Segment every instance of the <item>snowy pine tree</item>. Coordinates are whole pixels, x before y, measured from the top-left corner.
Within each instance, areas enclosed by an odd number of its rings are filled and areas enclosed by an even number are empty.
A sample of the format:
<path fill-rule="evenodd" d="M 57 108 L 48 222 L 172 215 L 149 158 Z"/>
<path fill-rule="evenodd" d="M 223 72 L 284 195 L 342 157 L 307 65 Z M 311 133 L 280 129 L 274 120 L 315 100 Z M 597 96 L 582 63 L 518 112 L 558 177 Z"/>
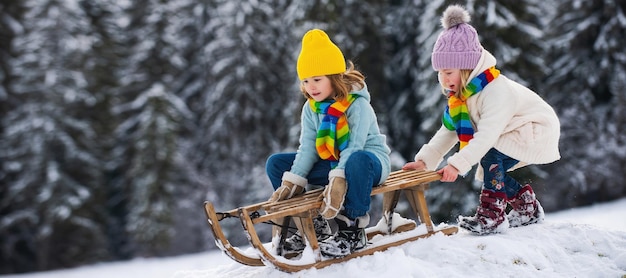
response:
<path fill-rule="evenodd" d="M 624 109 L 624 75 L 626 60 L 623 48 L 623 39 L 626 34 L 626 23 L 625 19 L 626 4 L 620 1 L 603 0 L 575 1 L 560 3 L 555 19 L 550 23 L 549 42 L 552 50 L 547 56 L 551 71 L 547 83 L 548 98 L 554 104 L 560 117 L 562 130 L 561 149 L 562 160 L 549 169 L 551 183 L 564 185 L 556 189 L 551 204 L 555 207 L 567 207 L 581 205 L 614 198 L 624 194 L 623 177 L 623 167 L 626 156 L 623 145 L 626 134 L 621 114 Z"/>
<path fill-rule="evenodd" d="M 14 78 L 15 74 L 12 66 L 13 62 L 17 55 L 16 50 L 13 46 L 13 41 L 23 34 L 23 17 L 26 9 L 23 2 L 12 1 L 14 2 L 0 3 L 0 119 L 5 119 L 7 114 L 18 106 L 20 102 L 12 91 L 11 84 L 15 82 Z M 0 226 L 0 273 L 9 273 L 25 269 L 27 267 L 20 263 L 25 256 L 23 254 L 15 255 L 15 251 L 19 245 L 28 241 L 26 239 L 20 238 L 19 229 L 15 229 L 19 225 L 12 225 L 9 221 L 5 222 L 5 215 L 9 215 L 19 209 L 13 208 L 12 200 L 8 198 L 10 191 L 13 186 L 8 169 L 9 165 L 4 159 L 0 159 L 0 216 L 3 220 Z M 5 141 L 6 135 L 4 131 L 10 123 L 0 120 L 0 142 Z"/>
<path fill-rule="evenodd" d="M 484 46 L 495 55 L 503 74 L 532 88 L 556 108 L 562 122 L 561 160 L 553 164 L 514 171 L 522 181 L 531 180 L 546 212 L 626 196 L 620 177 L 624 171 L 626 122 L 621 117 L 625 105 L 626 69 L 623 47 L 625 3 L 607 0 L 573 1 L 447 1 L 297 1 L 275 0 L 239 1 L 221 0 L 139 1 L 93 0 L 67 1 L 31 0 L 0 2 L 0 246 L 0 273 L 18 272 L 65 267 L 101 261 L 186 253 L 214 247 L 202 208 L 203 200 L 213 201 L 218 209 L 227 209 L 268 199 L 272 191 L 263 169 L 268 154 L 294 150 L 298 143 L 300 111 L 304 99 L 299 90 L 295 66 L 302 36 L 310 28 L 323 28 L 365 75 L 382 128 L 394 153 L 394 170 L 412 157 L 439 127 L 445 101 L 430 63 L 431 50 L 440 31 L 441 12 L 452 3 L 466 6 Z M 427 198 L 434 221 L 448 221 L 475 209 L 479 184 L 472 184 L 471 175 L 450 186 L 432 186 Z M 239 223 L 223 226 L 229 235 L 241 235 L 236 243 L 245 242 Z M 381 202 L 374 199 L 370 212 L 375 220 Z"/>
<path fill-rule="evenodd" d="M 101 179 L 93 193 L 96 197 L 93 204 L 102 212 L 100 221 L 104 227 L 103 231 L 107 236 L 107 252 L 110 260 L 127 259 L 134 257 L 129 247 L 130 238 L 125 230 L 128 200 L 123 177 L 125 173 L 116 167 L 123 158 L 115 156 L 114 151 L 118 142 L 114 132 L 123 119 L 114 115 L 111 110 L 119 100 L 119 91 L 122 86 L 124 62 L 130 54 L 125 42 L 127 38 L 122 29 L 127 21 L 123 12 L 125 6 L 121 6 L 114 0 L 105 1 L 81 1 L 81 7 L 94 33 L 94 41 L 90 55 L 85 59 L 83 72 L 87 83 L 85 90 L 94 96 L 91 109 L 84 109 L 76 111 L 83 119 L 89 119 L 90 124 L 97 134 L 91 151 L 102 163 Z"/>
<path fill-rule="evenodd" d="M 436 75 L 430 64 L 430 53 L 440 29 L 439 19 L 441 15 L 435 9 L 442 5 L 442 1 L 434 1 L 429 4 L 419 1 L 401 1 L 397 5 L 393 5 L 386 19 L 386 25 L 387 35 L 392 42 L 390 50 L 393 55 L 385 66 L 386 79 L 390 84 L 392 93 L 385 97 L 388 114 L 385 122 L 390 136 L 390 144 L 407 160 L 412 160 L 419 147 L 428 141 L 441 122 L 438 117 L 440 113 L 436 106 L 442 98 L 439 93 Z"/>
<path fill-rule="evenodd" d="M 265 159 L 272 153 L 289 149 L 298 138 L 299 127 L 295 126 L 299 119 L 300 105 L 304 102 L 298 87 L 295 65 L 300 33 L 293 25 L 303 14 L 297 3 L 286 1 L 213 1 L 204 30 L 208 39 L 203 49 L 205 54 L 203 61 L 206 65 L 206 85 L 198 99 L 200 106 L 194 107 L 198 117 L 198 124 L 190 156 L 194 161 L 208 191 L 207 199 L 216 202 L 217 206 L 237 206 L 266 199 L 271 195 L 272 189 L 264 172 Z"/>
<path fill-rule="evenodd" d="M 180 131 L 180 122 L 184 121 L 190 114 L 183 102 L 178 98 L 168 92 L 165 86 L 157 84 L 140 95 L 132 102 L 117 107 L 114 111 L 122 113 L 138 113 L 121 124 L 117 130 L 121 137 L 129 141 L 130 151 L 132 155 L 128 165 L 127 179 L 130 183 L 128 190 L 129 197 L 127 221 L 126 227 L 137 246 L 136 254 L 144 256 L 167 253 L 173 232 L 173 223 L 176 216 L 172 214 L 177 198 L 175 192 L 178 186 L 184 186 L 184 178 L 176 162 L 181 162 L 177 137 Z"/>
<path fill-rule="evenodd" d="M 210 187 L 228 204 L 241 204 L 269 197 L 271 190 L 263 170 L 265 158 L 273 152 L 283 150 L 290 140 L 297 140 L 297 135 L 289 132 L 299 118 L 300 105 L 303 101 L 297 85 L 295 70 L 296 47 L 298 40 L 291 27 L 299 9 L 286 2 L 260 1 L 255 4 L 244 2 L 220 1 L 216 9 L 211 12 L 207 26 L 213 36 L 206 46 L 208 69 L 207 84 L 202 101 L 203 105 L 197 135 L 197 157 L 198 165 L 210 179 Z M 234 194 L 238 192 L 254 190 L 256 183 L 261 187 L 259 194 Z M 254 168 L 261 168 L 257 173 Z"/>
<path fill-rule="evenodd" d="M 10 60 L 13 74 L 10 91 L 14 94 L 15 107 L 11 108 L 2 118 L 3 134 L 1 141 L 0 157 L 6 174 L 2 179 L 8 183 L 2 195 L 2 250 L 9 250 L 12 271 L 43 270 L 65 265 L 71 266 L 104 258 L 106 239 L 101 225 L 98 221 L 98 211 L 93 205 L 94 198 L 93 191 L 97 186 L 101 171 L 101 164 L 91 152 L 96 134 L 87 121 L 79 116 L 78 111 L 89 109 L 93 97 L 85 92 L 85 80 L 82 70 L 82 63 L 91 49 L 89 25 L 81 15 L 81 10 L 71 3 L 52 1 L 26 1 L 22 3 L 27 10 L 22 21 L 23 33 L 12 41 L 15 51 L 15 59 Z"/>
<path fill-rule="evenodd" d="M 125 220 L 126 230 L 129 234 L 134 255 L 150 256 L 170 254 L 172 239 L 174 235 L 174 222 L 178 196 L 177 191 L 190 185 L 185 165 L 186 159 L 181 156 L 181 149 L 184 141 L 181 136 L 189 129 L 193 115 L 184 102 L 176 93 L 181 90 L 180 79 L 190 62 L 186 60 L 187 46 L 188 38 L 177 37 L 186 33 L 178 24 L 182 21 L 172 20 L 178 17 L 185 18 L 193 17 L 189 9 L 184 9 L 192 2 L 162 3 L 158 1 L 147 0 L 131 2 L 126 10 L 129 20 L 126 29 L 128 36 L 127 45 L 131 50 L 130 55 L 123 65 L 122 87 L 116 96 L 120 100 L 112 109 L 115 116 L 123 120 L 115 131 L 116 147 L 113 151 L 115 155 L 116 170 L 123 172 L 122 185 L 128 213 Z"/>

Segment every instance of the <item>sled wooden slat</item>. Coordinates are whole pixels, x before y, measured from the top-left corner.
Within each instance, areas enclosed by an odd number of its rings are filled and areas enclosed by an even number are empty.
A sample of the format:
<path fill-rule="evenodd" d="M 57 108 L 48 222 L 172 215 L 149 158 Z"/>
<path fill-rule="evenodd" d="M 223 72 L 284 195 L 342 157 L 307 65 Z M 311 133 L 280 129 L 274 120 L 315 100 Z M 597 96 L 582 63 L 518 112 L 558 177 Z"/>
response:
<path fill-rule="evenodd" d="M 266 201 L 223 212 L 216 212 L 211 202 L 205 202 L 205 211 L 209 220 L 209 224 L 217 243 L 218 247 L 234 260 L 240 263 L 251 266 L 269 265 L 286 272 L 294 272 L 313 267 L 319 268 L 358 257 L 372 254 L 375 252 L 385 250 L 390 247 L 399 245 L 438 233 L 449 235 L 457 232 L 458 228 L 454 226 L 446 227 L 438 230 L 434 229 L 426 203 L 425 194 L 430 182 L 439 180 L 441 176 L 433 171 L 408 171 L 400 170 L 391 173 L 385 183 L 372 189 L 372 196 L 388 192 L 404 192 L 420 222 L 426 226 L 426 233 L 370 248 L 366 248 L 342 258 L 324 258 L 320 255 L 319 244 L 315 235 L 312 218 L 317 216 L 322 203 L 322 197 L 323 188 L 309 191 L 302 195 L 286 200 L 271 203 Z M 272 223 L 289 216 L 298 224 L 314 254 L 315 262 L 304 264 L 290 264 L 288 260 L 272 253 L 267 250 L 256 232 L 255 225 L 262 223 Z M 249 241 L 257 254 L 252 255 L 241 252 L 238 248 L 231 245 L 222 231 L 218 221 L 233 217 L 239 218 Z M 393 194 L 392 205 L 387 204 L 385 210 L 392 212 L 398 199 L 399 193 Z M 381 232 L 371 232 L 366 236 L 370 239 Z"/>
<path fill-rule="evenodd" d="M 317 189 L 308 194 L 292 198 L 284 201 L 273 203 L 268 203 L 263 205 L 263 209 L 267 211 L 268 215 L 259 217 L 263 220 L 254 220 L 255 224 L 275 217 L 279 215 L 284 216 L 291 215 L 314 208 L 318 208 L 321 206 L 322 196 L 321 196 L 323 189 Z M 423 190 L 429 189 L 427 183 L 441 179 L 440 175 L 435 172 L 429 171 L 397 171 L 392 173 L 385 183 L 372 189 L 372 196 L 386 192 L 409 188 L 421 185 Z"/>
<path fill-rule="evenodd" d="M 318 201 L 321 201 L 321 195 L 324 189 L 320 188 L 312 191 L 307 192 L 306 194 L 289 199 L 278 202 L 265 204 L 262 208 L 267 211 L 272 212 L 278 210 L 285 210 L 306 205 L 314 204 Z"/>

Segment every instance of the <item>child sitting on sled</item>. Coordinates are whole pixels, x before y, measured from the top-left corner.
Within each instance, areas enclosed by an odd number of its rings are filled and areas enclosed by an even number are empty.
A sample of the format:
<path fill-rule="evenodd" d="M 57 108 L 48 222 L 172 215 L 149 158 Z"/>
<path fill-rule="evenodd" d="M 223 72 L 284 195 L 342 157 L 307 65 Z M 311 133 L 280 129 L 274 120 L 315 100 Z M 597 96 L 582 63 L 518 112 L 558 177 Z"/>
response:
<path fill-rule="evenodd" d="M 438 72 L 439 82 L 448 101 L 442 120 L 442 126 L 430 140 L 415 156 L 415 161 L 406 164 L 402 169 L 436 169 L 445 154 L 459 141 L 461 149 L 447 159 L 447 165 L 438 170 L 444 182 L 454 182 L 459 174 L 464 175 L 476 164 L 480 163 L 475 177 L 483 182 L 477 210 L 474 216 L 458 218 L 459 226 L 477 234 L 487 234 L 499 232 L 506 228 L 532 224 L 543 220 L 544 212 L 530 184 L 522 185 L 506 173 L 524 165 L 550 163 L 559 159 L 558 141 L 560 134 L 560 125 L 556 114 L 550 105 L 534 92 L 501 74 L 496 67 L 496 59 L 480 43 L 476 30 L 469 24 L 470 18 L 466 10 L 454 4 L 446 9 L 441 20 L 444 29 L 436 41 L 431 58 L 433 68 Z M 507 202 L 513 208 L 506 216 Z"/>
<path fill-rule="evenodd" d="M 390 174 L 390 150 L 386 143 L 386 136 L 381 134 L 374 109 L 370 103 L 370 96 L 362 73 L 355 69 L 351 61 L 348 67 L 341 51 L 322 30 L 314 29 L 307 32 L 302 39 L 302 47 L 297 62 L 297 73 L 301 83 L 301 91 L 307 99 L 302 108 L 301 123 L 300 144 L 296 153 L 280 153 L 271 155 L 267 160 L 266 169 L 269 178 L 275 190 L 269 201 L 273 202 L 291 198 L 304 193 L 307 184 L 326 186 L 323 193 L 323 203 L 320 210 L 320 217 L 314 218 L 314 224 L 322 254 L 331 257 L 342 257 L 366 246 L 367 240 L 365 229 L 369 223 L 370 195 L 373 187 L 382 184 Z M 288 238 L 281 247 L 283 255 L 301 252 L 305 247 L 302 237 L 298 233 Z M 339 231 L 330 237 L 331 230 L 326 219 L 335 219 Z"/>

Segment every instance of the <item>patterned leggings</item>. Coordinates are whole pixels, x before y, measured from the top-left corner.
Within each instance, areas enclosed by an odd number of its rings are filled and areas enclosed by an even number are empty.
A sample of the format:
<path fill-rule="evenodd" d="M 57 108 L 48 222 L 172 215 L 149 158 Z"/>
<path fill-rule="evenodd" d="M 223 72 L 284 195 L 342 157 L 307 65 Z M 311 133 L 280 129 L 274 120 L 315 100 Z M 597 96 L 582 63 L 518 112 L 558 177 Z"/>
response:
<path fill-rule="evenodd" d="M 509 199 L 515 196 L 522 187 L 520 183 L 507 174 L 507 170 L 516 165 L 519 161 L 516 160 L 500 152 L 494 148 L 491 148 L 481 160 L 480 164 L 484 171 L 483 188 L 489 190 L 496 192 L 505 192 Z"/>

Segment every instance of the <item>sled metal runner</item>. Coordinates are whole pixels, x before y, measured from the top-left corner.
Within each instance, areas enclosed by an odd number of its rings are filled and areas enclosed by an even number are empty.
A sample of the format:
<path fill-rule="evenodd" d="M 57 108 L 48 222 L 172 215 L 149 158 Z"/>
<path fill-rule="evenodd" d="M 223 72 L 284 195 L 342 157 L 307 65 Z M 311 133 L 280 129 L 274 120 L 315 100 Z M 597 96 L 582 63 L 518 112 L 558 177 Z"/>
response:
<path fill-rule="evenodd" d="M 372 189 L 371 196 L 387 192 L 394 192 L 384 196 L 383 205 L 384 214 L 392 216 L 401 192 L 404 193 L 420 223 L 417 229 L 396 234 L 391 234 L 391 225 L 384 231 L 377 230 L 370 227 L 366 229 L 369 245 L 342 258 L 329 258 L 321 255 L 317 238 L 314 231 L 313 220 L 319 213 L 319 209 L 322 203 L 322 189 L 312 190 L 294 198 L 272 203 L 262 202 L 224 212 L 217 212 L 211 202 L 205 202 L 204 206 L 210 228 L 215 238 L 216 244 L 227 256 L 242 264 L 250 266 L 271 266 L 285 272 L 294 272 L 311 268 L 321 268 L 358 257 L 367 255 L 422 238 L 428 237 L 437 233 L 448 235 L 455 234 L 459 229 L 455 226 L 434 227 L 429 214 L 425 198 L 425 192 L 428 188 L 430 182 L 439 180 L 441 176 L 433 171 L 410 171 L 399 170 L 392 173 L 385 183 Z M 262 223 L 277 222 L 291 218 L 295 221 L 307 243 L 306 256 L 300 259 L 287 259 L 268 247 L 271 243 L 264 243 L 257 234 L 255 226 Z M 251 245 L 256 253 L 244 252 L 230 243 L 224 233 L 219 222 L 227 218 L 238 218 Z M 383 236 L 382 240 L 376 236 Z"/>

